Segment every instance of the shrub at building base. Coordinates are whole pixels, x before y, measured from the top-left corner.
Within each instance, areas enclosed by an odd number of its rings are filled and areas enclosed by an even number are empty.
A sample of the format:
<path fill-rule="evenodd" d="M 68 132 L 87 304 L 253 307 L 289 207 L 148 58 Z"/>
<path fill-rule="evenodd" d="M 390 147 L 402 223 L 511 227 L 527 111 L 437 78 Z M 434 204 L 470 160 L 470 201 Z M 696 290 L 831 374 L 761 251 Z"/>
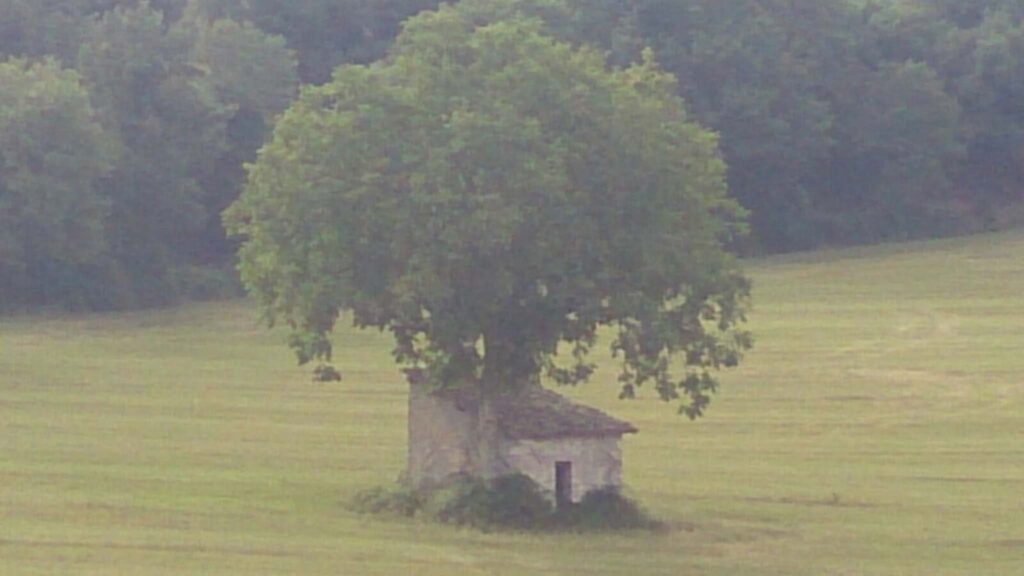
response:
<path fill-rule="evenodd" d="M 644 529 L 658 529 L 661 525 L 647 516 L 637 504 L 613 488 L 591 491 L 580 502 L 556 508 L 550 495 L 526 475 L 510 475 L 487 481 L 466 476 L 460 477 L 432 490 L 417 491 L 404 487 L 378 488 L 361 493 L 352 502 L 351 508 L 360 513 L 416 517 L 447 524 L 470 527 L 481 530 L 568 531 L 594 531 Z"/>
<path fill-rule="evenodd" d="M 613 487 L 589 491 L 580 502 L 559 509 L 554 517 L 556 527 L 569 530 L 590 531 L 642 529 L 653 530 L 662 528 L 662 523 L 649 517 L 645 511 L 635 502 Z"/>

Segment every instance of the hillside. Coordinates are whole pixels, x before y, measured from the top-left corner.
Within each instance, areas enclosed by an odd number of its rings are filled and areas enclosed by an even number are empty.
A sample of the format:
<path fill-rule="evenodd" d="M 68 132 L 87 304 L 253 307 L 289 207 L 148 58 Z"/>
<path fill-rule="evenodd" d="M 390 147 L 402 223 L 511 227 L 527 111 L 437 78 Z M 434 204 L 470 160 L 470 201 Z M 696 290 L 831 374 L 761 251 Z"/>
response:
<path fill-rule="evenodd" d="M 1024 234 L 1019 233 L 789 256 L 749 263 L 756 289 L 752 328 L 758 344 L 740 371 L 729 374 L 707 417 L 693 424 L 648 396 L 633 402 L 615 401 L 614 369 L 601 370 L 592 383 L 567 393 L 631 421 L 642 431 L 625 442 L 626 480 L 635 496 L 673 528 L 668 534 L 540 537 L 460 531 L 415 522 L 371 520 L 347 512 L 342 503 L 357 490 L 393 481 L 401 471 L 405 450 L 405 389 L 384 334 L 347 332 L 338 335 L 337 358 L 345 376 L 341 384 L 314 384 L 292 360 L 279 335 L 259 326 L 254 306 L 241 302 L 129 314 L 0 319 L 0 574 L 332 574 L 387 575 L 514 574 L 931 575 L 1024 573 L 1024 296 Z"/>

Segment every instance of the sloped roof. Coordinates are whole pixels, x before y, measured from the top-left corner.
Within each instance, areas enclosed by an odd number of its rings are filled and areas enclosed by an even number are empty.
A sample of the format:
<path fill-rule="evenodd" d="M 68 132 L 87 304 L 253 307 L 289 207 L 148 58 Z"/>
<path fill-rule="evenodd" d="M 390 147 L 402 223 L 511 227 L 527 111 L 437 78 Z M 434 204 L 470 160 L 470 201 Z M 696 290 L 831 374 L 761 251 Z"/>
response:
<path fill-rule="evenodd" d="M 499 395 L 496 404 L 499 430 L 504 437 L 515 440 L 542 440 L 581 437 L 595 437 L 618 436 L 639 431 L 629 423 L 615 418 L 597 409 L 576 403 L 539 385 L 530 385 L 517 392 Z M 436 392 L 438 396 L 454 401 L 458 410 L 475 412 L 478 401 L 475 391 L 469 388 Z"/>

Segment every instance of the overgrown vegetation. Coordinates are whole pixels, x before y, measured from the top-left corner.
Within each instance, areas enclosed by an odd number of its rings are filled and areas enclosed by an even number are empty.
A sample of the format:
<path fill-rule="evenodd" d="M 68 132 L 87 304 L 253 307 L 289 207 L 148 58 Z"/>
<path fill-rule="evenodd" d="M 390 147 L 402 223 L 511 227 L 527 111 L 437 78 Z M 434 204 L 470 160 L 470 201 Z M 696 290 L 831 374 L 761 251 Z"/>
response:
<path fill-rule="evenodd" d="M 609 487 L 588 492 L 580 501 L 557 511 L 554 520 L 555 527 L 571 530 L 598 531 L 641 529 L 652 530 L 663 528 L 663 524 L 651 516 L 633 500 L 614 487 Z"/>
<path fill-rule="evenodd" d="M 1024 185 L 1024 3 L 1007 0 L 463 0 L 467 7 L 540 18 L 562 40 L 599 47 L 616 66 L 637 62 L 646 46 L 665 70 L 674 74 L 693 119 L 720 134 L 732 195 L 751 211 L 752 237 L 737 248 L 757 252 L 934 236 L 1020 224 L 1004 215 L 1020 210 Z M 0 60 L 7 60 L 8 93 L 32 79 L 43 98 L 0 100 L 0 131 L 16 129 L 9 119 L 53 113 L 77 120 L 27 128 L 24 142 L 0 137 L 0 309 L 46 305 L 95 309 L 156 305 L 191 296 L 189 286 L 175 279 L 198 267 L 222 270 L 233 261 L 235 245 L 224 237 L 219 215 L 238 195 L 245 180 L 244 163 L 254 159 L 277 115 L 291 103 L 299 83 L 322 84 L 339 64 L 375 62 L 386 55 L 406 18 L 438 6 L 440 0 L 48 0 L 0 0 Z M 75 218 L 80 242 L 68 242 L 61 229 L 69 197 L 89 208 Z M 66 97 L 72 85 L 86 93 L 88 103 Z M 63 71 L 46 80 L 39 66 Z M 25 158 L 26 144 L 43 156 Z M 55 209 L 36 210 L 42 198 Z"/>
<path fill-rule="evenodd" d="M 615 488 L 610 487 L 589 492 L 579 502 L 556 507 L 553 495 L 545 492 L 536 482 L 521 473 L 486 481 L 469 477 L 460 477 L 431 490 L 417 491 L 404 486 L 380 487 L 360 493 L 350 502 L 350 507 L 358 513 L 401 516 L 484 530 L 551 531 L 583 531 L 653 530 L 661 528 L 662 524 L 648 516 L 639 505 Z"/>

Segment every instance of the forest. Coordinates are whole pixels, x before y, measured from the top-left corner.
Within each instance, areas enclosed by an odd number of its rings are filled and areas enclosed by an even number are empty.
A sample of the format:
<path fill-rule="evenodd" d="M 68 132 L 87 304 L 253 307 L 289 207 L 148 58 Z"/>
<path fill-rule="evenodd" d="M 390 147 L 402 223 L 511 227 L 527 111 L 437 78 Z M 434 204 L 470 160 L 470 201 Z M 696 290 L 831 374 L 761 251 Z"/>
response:
<path fill-rule="evenodd" d="M 405 19 L 440 2 L 425 0 L 0 0 L 0 311 L 53 307 L 76 310 L 109 310 L 163 305 L 184 299 L 211 299 L 239 293 L 235 261 L 237 241 L 226 236 L 220 215 L 246 187 L 246 169 L 268 137 L 276 120 L 305 86 L 325 84 L 339 65 L 384 60 Z M 731 195 L 744 207 L 751 231 L 731 248 L 746 255 L 943 236 L 1024 224 L 1024 2 L 1009 0 L 493 0 L 494 7 L 539 19 L 556 39 L 601 50 L 611 68 L 632 65 L 649 49 L 659 67 L 673 75 L 691 118 L 716 132 Z"/>

